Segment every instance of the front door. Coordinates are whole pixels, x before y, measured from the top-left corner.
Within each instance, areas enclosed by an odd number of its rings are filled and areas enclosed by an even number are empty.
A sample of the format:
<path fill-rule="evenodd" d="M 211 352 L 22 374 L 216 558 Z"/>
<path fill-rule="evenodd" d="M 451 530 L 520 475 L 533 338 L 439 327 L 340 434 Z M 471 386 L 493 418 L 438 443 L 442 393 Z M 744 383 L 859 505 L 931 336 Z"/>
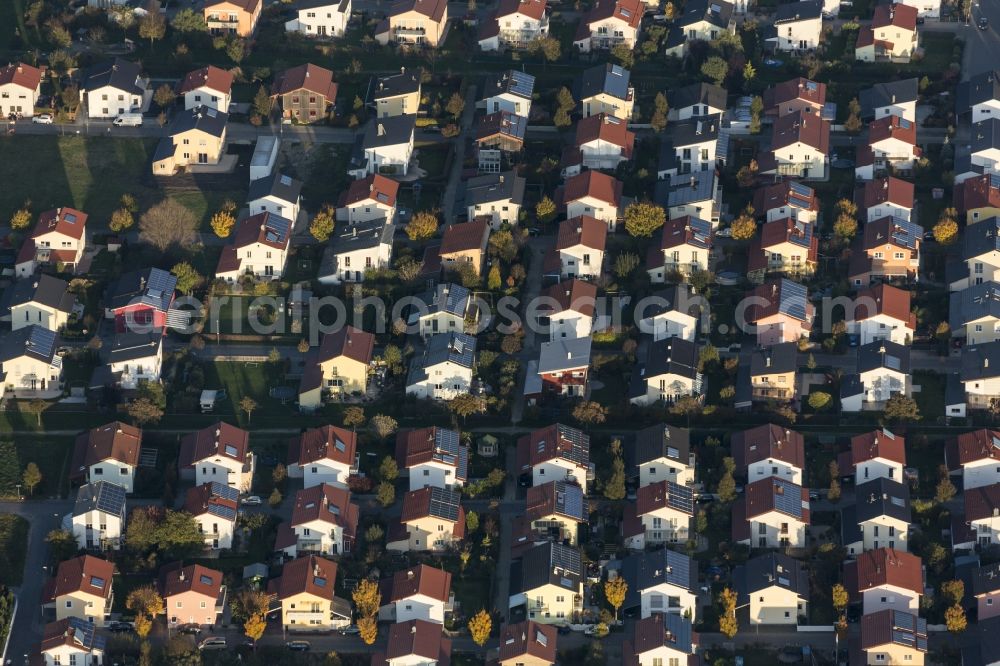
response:
<path fill-rule="evenodd" d="M 199 153 L 198 156 L 198 163 L 201 164 L 207 164 L 208 162 L 208 155 L 205 153 Z"/>

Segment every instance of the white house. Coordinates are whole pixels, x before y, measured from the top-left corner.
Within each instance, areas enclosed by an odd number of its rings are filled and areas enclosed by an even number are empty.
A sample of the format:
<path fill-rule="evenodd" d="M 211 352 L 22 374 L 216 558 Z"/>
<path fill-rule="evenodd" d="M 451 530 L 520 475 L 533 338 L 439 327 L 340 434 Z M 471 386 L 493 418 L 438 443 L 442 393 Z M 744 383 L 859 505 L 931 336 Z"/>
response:
<path fill-rule="evenodd" d="M 291 241 L 293 221 L 271 212 L 263 212 L 248 217 L 239 222 L 231 244 L 224 246 L 218 263 L 215 277 L 231 283 L 236 281 L 243 275 L 251 275 L 258 280 L 276 280 L 281 278 L 284 273 Z"/>
<path fill-rule="evenodd" d="M 733 4 L 724 0 L 691 0 L 684 5 L 683 13 L 675 18 L 665 40 L 665 52 L 667 56 L 682 57 L 687 54 L 690 43 L 696 41 L 714 41 L 726 33 L 735 34 L 735 8 Z"/>
<path fill-rule="evenodd" d="M 681 338 L 666 338 L 648 343 L 644 361 L 634 369 L 629 390 L 629 402 L 634 405 L 647 406 L 662 402 L 668 404 L 688 396 L 702 400 L 704 391 L 703 378 L 699 370 L 699 349 L 697 344 Z"/>
<path fill-rule="evenodd" d="M 452 430 L 435 426 L 399 432 L 396 436 L 396 460 L 400 472 L 409 477 L 409 490 L 415 490 L 429 486 L 433 486 L 451 490 L 461 487 L 468 480 L 469 448 L 461 444 L 460 434 Z"/>
<path fill-rule="evenodd" d="M 13 114 L 26 118 L 33 116 L 35 107 L 40 95 L 42 71 L 30 65 L 18 62 L 0 68 L 0 117 L 6 118 Z"/>
<path fill-rule="evenodd" d="M 691 488 L 677 484 L 667 480 L 663 480 L 638 488 L 635 504 L 626 507 L 622 526 L 622 534 L 626 548 L 634 550 L 642 550 L 649 546 L 664 544 L 686 543 L 691 536 L 691 521 L 695 515 L 693 492 Z"/>
<path fill-rule="evenodd" d="M 880 340 L 888 340 L 897 344 L 906 344 L 912 340 L 916 327 L 916 315 L 911 312 L 911 292 L 887 284 L 881 283 L 874 286 L 859 290 L 855 298 L 855 308 L 845 313 L 848 332 L 859 337 L 859 342 L 863 345 Z"/>
<path fill-rule="evenodd" d="M 424 340 L 439 333 L 454 332 L 463 332 L 465 325 L 465 319 L 471 303 L 471 295 L 468 289 L 457 284 L 446 283 L 438 286 L 436 290 L 424 292 L 415 297 L 415 304 L 406 315 L 407 325 L 414 328 Z"/>
<path fill-rule="evenodd" d="M 870 180 L 877 174 L 889 171 L 894 172 L 910 172 L 914 167 L 915 160 L 921 156 L 921 151 L 917 144 L 916 124 L 899 116 L 887 116 L 874 120 L 869 124 L 868 143 L 867 149 L 859 151 L 855 169 L 856 177 L 861 180 Z"/>
<path fill-rule="evenodd" d="M 666 209 L 668 221 L 686 218 L 706 221 L 711 224 L 713 230 L 718 228 L 721 209 L 721 186 L 717 170 L 695 171 L 689 174 L 673 174 L 657 181 L 654 190 L 654 200 Z"/>
<path fill-rule="evenodd" d="M 918 11 L 915 7 L 905 4 L 891 2 L 875 6 L 870 25 L 860 28 L 855 46 L 855 56 L 858 61 L 867 62 L 884 62 L 907 63 L 918 47 Z"/>
<path fill-rule="evenodd" d="M 256 464 L 256 457 L 249 448 L 249 432 L 221 421 L 215 424 L 194 432 L 181 439 L 179 462 L 182 476 L 188 478 L 193 477 L 197 486 L 215 481 L 234 488 L 244 493 L 250 489 Z"/>
<path fill-rule="evenodd" d="M 750 625 L 797 625 L 800 617 L 807 616 L 810 595 L 809 572 L 802 562 L 782 553 L 770 553 L 752 558 L 734 570 L 733 577 L 737 592 L 737 607 L 747 607 L 749 611 Z"/>
<path fill-rule="evenodd" d="M 902 479 L 906 462 L 905 443 L 904 438 L 883 428 L 852 437 L 850 450 L 840 458 L 843 463 L 840 468 L 842 475 L 853 474 L 856 486 L 879 477 L 897 481 Z"/>
<path fill-rule="evenodd" d="M 910 374 L 910 348 L 887 340 L 878 340 L 858 348 L 857 372 L 860 390 L 852 395 L 841 392 L 841 407 L 843 411 L 855 412 L 864 409 L 883 409 L 886 402 L 892 397 L 898 395 L 910 397 L 912 390 Z"/>
<path fill-rule="evenodd" d="M 586 494 L 588 482 L 589 454 L 590 439 L 588 435 L 581 431 L 561 424 L 555 424 L 535 430 L 519 439 L 517 445 L 517 466 L 520 474 L 530 474 L 533 486 L 552 481 L 565 480 L 578 484 Z"/>
<path fill-rule="evenodd" d="M 507 70 L 499 75 L 488 78 L 485 82 L 481 100 L 477 103 L 477 107 L 483 108 L 487 114 L 491 114 L 505 111 L 524 118 L 529 118 L 535 81 L 535 77 L 519 70 Z"/>
<path fill-rule="evenodd" d="M 317 428 L 309 428 L 297 437 L 290 440 L 287 470 L 288 476 L 292 478 L 302 478 L 304 489 L 324 484 L 347 489 L 349 476 L 356 471 L 357 461 L 357 433 L 335 426 L 328 425 Z"/>
<path fill-rule="evenodd" d="M 701 308 L 708 304 L 701 296 L 693 294 L 689 285 L 679 282 L 651 295 L 642 310 L 637 310 L 640 332 L 652 335 L 654 341 L 675 337 L 693 342 L 697 336 Z"/>
<path fill-rule="evenodd" d="M 79 488 L 73 510 L 70 516 L 72 532 L 80 549 L 99 550 L 119 549 L 125 529 L 126 509 L 126 490 L 123 486 L 104 480 L 83 485 Z"/>
<path fill-rule="evenodd" d="M 115 336 L 108 355 L 108 368 L 115 385 L 126 390 L 136 390 L 142 382 L 159 383 L 163 357 L 163 333 L 159 328 L 143 333 L 128 330 Z"/>
<path fill-rule="evenodd" d="M 395 221 L 396 205 L 399 188 L 398 182 L 378 174 L 371 174 L 363 178 L 352 181 L 345 192 L 341 195 L 336 212 L 336 221 L 353 224 L 380 219 Z"/>
<path fill-rule="evenodd" d="M 1000 483 L 968 489 L 963 493 L 965 514 L 964 519 L 973 536 L 972 545 L 983 547 L 987 547 L 1000 544 Z"/>
<path fill-rule="evenodd" d="M 398 521 L 390 525 L 386 539 L 386 550 L 400 552 L 445 552 L 455 547 L 464 539 L 466 531 L 466 520 L 465 511 L 461 504 L 461 494 L 457 492 L 433 486 L 429 486 L 406 493 L 403 499 L 401 516 Z"/>
<path fill-rule="evenodd" d="M 393 624 L 389 631 L 389 638 L 386 652 L 372 655 L 372 662 L 389 666 L 431 666 L 450 663 L 452 644 L 450 639 L 446 638 L 441 625 L 420 620 L 412 620 Z"/>
<path fill-rule="evenodd" d="M 891 116 L 897 116 L 913 123 L 917 123 L 916 108 L 919 95 L 919 83 L 917 78 L 910 78 L 896 81 L 878 82 L 870 88 L 862 89 L 859 94 L 859 101 L 861 108 L 861 118 L 865 120 L 877 120 Z"/>
<path fill-rule="evenodd" d="M 496 51 L 502 48 L 524 48 L 534 41 L 548 35 L 549 21 L 546 12 L 547 4 L 546 0 L 501 0 L 493 16 L 485 21 L 480 28 L 478 39 L 480 49 L 484 51 Z"/>
<path fill-rule="evenodd" d="M 428 340 L 423 354 L 412 359 L 406 382 L 406 393 L 415 397 L 439 400 L 449 400 L 458 395 L 469 393 L 472 382 L 475 357 L 476 337 L 458 332 L 450 332 L 431 336 Z"/>
<path fill-rule="evenodd" d="M 20 392 L 21 397 L 55 398 L 62 395 L 63 383 L 63 371 L 62 358 L 55 353 L 60 343 L 58 334 L 33 324 L 33 325 L 15 330 L 4 338 L 0 353 L 0 365 L 3 375 L 2 379 L 4 390 L 0 395 L 13 395 Z"/>
<path fill-rule="evenodd" d="M 880 548 L 858 554 L 856 559 L 844 562 L 844 576 L 845 586 L 851 598 L 862 601 L 862 611 L 865 615 L 888 609 L 918 614 L 920 606 L 920 598 L 924 591 L 925 583 L 924 568 L 920 557 L 910 553 L 887 548 Z"/>
<path fill-rule="evenodd" d="M 941 0 L 900 0 L 900 4 L 908 5 L 916 9 L 920 18 L 938 18 L 940 15 L 940 10 Z"/>
<path fill-rule="evenodd" d="M 807 543 L 806 528 L 810 523 L 809 490 L 779 477 L 770 477 L 749 483 L 746 487 L 744 495 L 734 503 L 732 526 L 734 541 L 755 548 L 805 547 Z"/>
<path fill-rule="evenodd" d="M 580 216 L 568 219 L 560 223 L 554 250 L 546 255 L 544 269 L 548 275 L 558 273 L 561 278 L 571 278 L 578 277 L 589 279 L 597 277 L 601 274 L 607 239 L 608 228 L 607 224 L 591 216 Z"/>
<path fill-rule="evenodd" d="M 1000 70 L 992 69 L 971 76 L 968 81 L 960 83 L 957 92 L 957 106 L 960 113 L 971 112 L 971 122 L 976 123 L 989 118 L 1000 116 Z"/>
<path fill-rule="evenodd" d="M 736 466 L 735 474 L 752 482 L 769 477 L 778 477 L 800 486 L 805 465 L 805 454 L 804 439 L 801 433 L 773 424 L 766 424 L 732 434 L 731 449 Z"/>
<path fill-rule="evenodd" d="M 602 113 L 581 118 L 577 123 L 574 145 L 565 151 L 562 158 L 561 169 L 564 177 L 575 175 L 585 168 L 591 169 L 614 170 L 623 162 L 632 158 L 635 135 L 627 129 L 627 122 L 610 114 Z"/>
<path fill-rule="evenodd" d="M 452 597 L 451 590 L 452 573 L 422 563 L 418 565 L 397 571 L 392 577 L 381 581 L 380 588 L 383 606 L 379 609 L 379 619 L 396 623 L 418 620 L 443 624 L 446 610 L 450 610 Z"/>
<path fill-rule="evenodd" d="M 914 203 L 914 187 L 912 183 L 890 176 L 867 181 L 860 185 L 855 196 L 859 211 L 859 220 L 870 223 L 883 218 L 890 217 L 910 221 Z"/>
<path fill-rule="evenodd" d="M 685 120 L 695 117 L 703 117 L 723 114 L 727 109 L 727 90 L 719 86 L 702 82 L 686 86 L 670 91 L 668 117 L 669 121 Z"/>
<path fill-rule="evenodd" d="M 801 0 L 796 2 L 779 5 L 774 15 L 771 31 L 765 30 L 765 41 L 767 46 L 777 51 L 798 52 L 816 49 L 821 41 L 823 4 L 818 0 Z"/>
<path fill-rule="evenodd" d="M 715 170 L 719 158 L 724 159 L 726 155 L 718 156 L 717 151 L 721 116 L 703 116 L 675 122 L 668 125 L 668 134 L 674 150 L 674 161 L 680 175 L 698 171 Z"/>
<path fill-rule="evenodd" d="M 203 106 L 214 109 L 219 112 L 228 114 L 231 101 L 231 92 L 234 75 L 230 72 L 211 65 L 188 73 L 176 90 L 177 95 L 183 98 L 185 110 L 191 110 Z"/>
<path fill-rule="evenodd" d="M 541 293 L 541 298 L 545 300 L 542 307 L 546 307 L 550 340 L 565 338 L 576 338 L 589 337 L 592 333 L 596 301 L 597 287 L 591 283 L 580 279 L 571 279 L 553 285 Z"/>
<path fill-rule="evenodd" d="M 855 505 L 845 508 L 842 513 L 842 543 L 850 555 L 882 547 L 886 547 L 901 551 L 908 551 L 908 534 L 911 515 L 909 487 L 903 483 L 882 477 L 855 486 Z"/>
<path fill-rule="evenodd" d="M 582 216 L 589 216 L 604 221 L 611 230 L 617 226 L 622 203 L 622 192 L 623 184 L 614 177 L 598 171 L 586 171 L 567 179 L 557 195 L 559 202 L 565 210 L 567 218 Z"/>
<path fill-rule="evenodd" d="M 53 266 L 58 272 L 67 271 L 75 271 L 83 255 L 87 242 L 87 223 L 89 216 L 84 212 L 68 207 L 61 207 L 42 212 L 31 234 L 23 243 L 15 261 L 15 273 L 18 279 L 31 277 L 41 266 Z"/>
<path fill-rule="evenodd" d="M 396 174 L 405 176 L 408 172 L 410 160 L 413 153 L 416 115 L 410 114 L 374 119 L 369 123 L 364 133 L 358 135 L 350 161 L 348 173 L 354 178 L 363 178 L 367 175 L 378 174 L 392 175 Z"/>
<path fill-rule="evenodd" d="M 967 409 L 989 409 L 993 403 L 1000 398 L 1000 342 L 990 342 L 964 348 L 961 357 L 961 368 L 958 374 L 960 383 L 964 385 L 965 399 L 965 405 Z"/>
<path fill-rule="evenodd" d="M 636 46 L 645 6 L 642 0 L 600 0 L 581 18 L 573 39 L 574 46 L 582 53 L 588 53 L 594 50 L 608 50 L 620 44 L 625 44 L 630 50 Z"/>
<path fill-rule="evenodd" d="M 151 98 L 148 80 L 141 77 L 141 65 L 118 58 L 103 62 L 90 68 L 83 79 L 80 89 L 80 97 L 86 108 L 87 116 L 91 119 L 110 119 L 126 113 L 141 113 L 148 105 L 147 98 Z"/>
<path fill-rule="evenodd" d="M 390 264 L 395 227 L 390 218 L 381 217 L 337 227 L 324 252 L 317 275 L 318 283 L 325 285 L 336 285 L 345 282 L 363 282 L 368 271 L 385 268 Z"/>
<path fill-rule="evenodd" d="M 689 276 L 695 273 L 709 270 L 714 236 L 711 222 L 687 215 L 667 220 L 661 231 L 659 247 L 650 245 L 647 254 L 646 269 L 652 283 L 677 282 L 676 275 Z"/>
<path fill-rule="evenodd" d="M 622 561 L 620 573 L 628 585 L 622 609 L 628 614 L 635 613 L 640 619 L 662 614 L 687 617 L 693 621 L 698 613 L 698 563 L 682 552 L 665 548 L 656 550 L 627 554 Z"/>
<path fill-rule="evenodd" d="M 631 120 L 635 99 L 635 92 L 630 83 L 630 71 L 618 65 L 607 63 L 588 68 L 582 72 L 579 82 L 578 95 L 583 117 L 604 113 L 609 114 L 626 121 Z"/>
<path fill-rule="evenodd" d="M 690 434 L 688 430 L 664 424 L 657 424 L 636 432 L 634 445 L 626 449 L 627 477 L 638 476 L 640 488 L 665 480 L 681 486 L 692 486 L 695 479 L 695 458 L 690 445 Z"/>
<path fill-rule="evenodd" d="M 94 484 L 104 480 L 124 488 L 128 494 L 133 491 L 135 474 L 140 458 L 142 431 L 133 426 L 116 421 L 87 431 L 76 437 L 70 471 L 71 480 Z"/>
<path fill-rule="evenodd" d="M 342 37 L 345 31 L 351 15 L 352 7 L 352 0 L 339 0 L 335 2 L 328 0 L 296 0 L 293 7 L 297 17 L 284 23 L 287 32 L 298 32 L 308 37 L 323 38 L 331 38 Z"/>
<path fill-rule="evenodd" d="M 58 331 L 67 325 L 70 317 L 77 305 L 77 299 L 68 289 L 68 282 L 43 273 L 32 279 L 17 280 L 8 289 L 3 299 L 10 309 L 11 330 L 37 325 L 51 331 Z"/>
<path fill-rule="evenodd" d="M 499 229 L 503 224 L 517 225 L 524 197 L 525 179 L 514 172 L 510 172 L 485 174 L 471 178 L 465 184 L 465 203 L 469 220 L 480 217 L 488 218 L 492 229 Z"/>
<path fill-rule="evenodd" d="M 85 664 L 89 666 L 103 666 L 106 647 L 106 637 L 102 634 L 98 634 L 94 624 L 78 617 L 68 617 L 61 620 L 46 624 L 43 630 L 41 643 L 39 649 L 44 666 L 63 666 L 67 664 Z"/>
<path fill-rule="evenodd" d="M 631 636 L 622 643 L 623 663 L 632 664 L 636 666 L 653 666 L 690 664 L 696 654 L 698 646 L 698 635 L 693 629 L 693 620 L 674 614 L 656 614 L 633 623 Z"/>
<path fill-rule="evenodd" d="M 350 554 L 356 539 L 359 514 L 359 507 L 350 501 L 350 491 L 342 487 L 321 484 L 297 491 L 290 521 L 279 525 L 275 543 L 275 551 L 280 551 L 287 557 L 294 558 L 304 553 L 323 555 Z"/>
<path fill-rule="evenodd" d="M 266 213 L 270 213 L 294 222 L 298 220 L 300 209 L 300 194 L 302 185 L 300 181 L 274 171 L 269 176 L 255 180 L 250 183 L 247 199 L 247 204 L 251 216 Z"/>
<path fill-rule="evenodd" d="M 192 516 L 204 537 L 206 548 L 214 550 L 232 548 L 238 513 L 238 497 L 239 493 L 236 489 L 218 482 L 213 482 L 196 486 L 186 492 L 184 510 Z"/>
<path fill-rule="evenodd" d="M 564 623 L 583 609 L 584 570 L 579 549 L 547 541 L 531 547 L 511 563 L 511 578 L 509 610 L 524 605 L 528 619 L 544 624 Z"/>
<path fill-rule="evenodd" d="M 776 118 L 772 127 L 771 150 L 759 159 L 760 174 L 775 175 L 797 178 L 823 178 L 826 173 L 829 151 L 830 121 L 810 113 L 800 111 Z"/>
<path fill-rule="evenodd" d="M 945 461 L 951 474 L 960 474 L 963 482 L 962 487 L 966 490 L 992 485 L 1000 483 L 1000 430 L 981 429 L 961 434 L 949 440 L 945 448 Z"/>

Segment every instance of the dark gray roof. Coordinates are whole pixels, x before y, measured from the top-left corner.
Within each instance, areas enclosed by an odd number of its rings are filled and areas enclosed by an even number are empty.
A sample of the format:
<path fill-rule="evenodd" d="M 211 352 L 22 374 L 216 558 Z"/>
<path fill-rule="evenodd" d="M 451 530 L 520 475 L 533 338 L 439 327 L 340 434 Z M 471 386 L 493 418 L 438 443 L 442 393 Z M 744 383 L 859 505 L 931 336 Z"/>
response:
<path fill-rule="evenodd" d="M 516 582 L 512 576 L 512 591 L 516 593 L 529 592 L 545 585 L 549 584 L 566 589 L 570 595 L 581 589 L 584 572 L 580 550 L 557 543 L 547 542 L 526 550 L 519 560 L 520 580 Z"/>
<path fill-rule="evenodd" d="M 227 124 L 228 114 L 217 110 L 211 107 L 201 106 L 177 113 L 169 127 L 169 132 L 171 136 L 195 129 L 209 134 L 215 137 L 220 137 L 224 134 Z"/>
<path fill-rule="evenodd" d="M 961 365 L 960 378 L 962 382 L 973 380 L 991 378 L 1000 375 L 1000 342 L 989 342 L 963 348 L 961 358 Z"/>
<path fill-rule="evenodd" d="M 538 373 L 547 373 L 564 370 L 568 370 L 589 366 L 592 340 L 590 337 L 569 339 L 558 339 L 554 341 L 542 343 L 539 354 Z"/>
<path fill-rule="evenodd" d="M 90 68 L 83 80 L 82 89 L 88 91 L 110 86 L 128 93 L 139 95 L 143 94 L 143 89 L 137 85 L 137 80 L 141 74 L 141 66 L 137 63 L 130 62 L 116 57 L 114 60 L 102 62 Z"/>
<path fill-rule="evenodd" d="M 675 374 L 692 379 L 698 374 L 699 354 L 696 343 L 680 338 L 675 337 L 649 343 L 644 365 L 644 377 L 654 377 L 665 374 Z"/>
<path fill-rule="evenodd" d="M 963 648 L 961 654 L 961 666 L 994 666 L 997 662 L 997 655 L 1000 655 L 1000 615 L 988 618 L 978 620 L 975 629 L 976 633 L 975 640 L 969 645 Z"/>
<path fill-rule="evenodd" d="M 864 394 L 864 387 L 860 381 L 860 377 L 856 372 L 842 376 L 841 380 L 840 389 L 840 399 L 845 399 Z"/>
<path fill-rule="evenodd" d="M 665 172 L 674 169 L 678 169 L 678 161 L 675 148 L 673 143 L 668 136 L 664 136 L 660 142 L 659 155 L 656 169 L 660 172 Z M 669 189 L 669 183 L 665 181 L 657 181 L 657 188 L 663 183 Z M 656 196 L 658 200 L 662 197 Z M 663 198 L 667 198 L 664 193 Z"/>
<path fill-rule="evenodd" d="M 173 274 L 158 268 L 148 268 L 124 274 L 115 282 L 109 290 L 107 299 L 109 308 L 116 309 L 141 303 L 152 306 L 165 312 L 168 308 L 173 297 L 177 279 Z"/>
<path fill-rule="evenodd" d="M 961 405 L 965 403 L 966 399 L 965 389 L 961 379 L 960 373 L 956 372 L 951 372 L 946 375 L 945 396 L 945 406 Z"/>
<path fill-rule="evenodd" d="M 62 280 L 46 274 L 40 274 L 33 278 L 23 279 L 14 282 L 8 289 L 9 296 L 5 299 L 10 308 L 29 303 L 37 303 L 53 309 L 67 313 L 71 312 L 76 300 L 72 293 L 68 292 L 68 283 Z"/>
<path fill-rule="evenodd" d="M 444 312 L 464 317 L 470 294 L 469 290 L 461 285 L 449 283 L 438 286 L 436 290 L 432 290 L 419 294 L 413 297 L 422 302 L 428 315 L 440 312 Z"/>
<path fill-rule="evenodd" d="M 274 170 L 269 176 L 251 181 L 248 192 L 247 200 L 252 201 L 269 196 L 294 204 L 298 202 L 303 182 L 282 174 Z"/>
<path fill-rule="evenodd" d="M 975 105 L 992 100 L 1000 100 L 1000 70 L 988 70 L 972 76 L 967 82 L 960 83 L 957 90 L 957 107 L 959 113 L 968 111 Z"/>
<path fill-rule="evenodd" d="M 337 12 L 342 13 L 346 12 L 349 5 L 350 0 L 295 0 L 295 6 L 296 10 L 303 10 L 316 9 L 331 6 L 337 6 Z"/>
<path fill-rule="evenodd" d="M 950 305 L 949 324 L 953 330 L 962 328 L 968 323 L 986 317 L 1000 318 L 1000 283 L 989 281 L 978 284 L 973 284 L 958 292 L 952 292 L 950 296 Z"/>
<path fill-rule="evenodd" d="M 83 485 L 79 488 L 73 511 L 74 517 L 96 510 L 125 519 L 126 495 L 125 487 L 105 481 L 96 481 L 98 482 Z"/>
<path fill-rule="evenodd" d="M 1000 148 L 1000 118 L 990 118 L 973 124 L 970 139 L 970 148 L 973 154 L 983 151 L 993 149 Z"/>
<path fill-rule="evenodd" d="M 918 100 L 918 78 L 911 78 L 898 81 L 880 82 L 869 88 L 861 90 L 859 94 L 859 100 L 863 119 L 874 119 L 876 109 L 887 106 L 912 102 Z"/>
<path fill-rule="evenodd" d="M 718 114 L 713 114 L 708 116 L 696 117 L 681 121 L 672 122 L 668 127 L 670 138 L 676 150 L 683 147 L 715 140 L 717 140 L 722 116 Z"/>
<path fill-rule="evenodd" d="M 715 195 L 716 175 L 714 170 L 706 170 L 685 174 L 679 174 L 671 177 L 669 181 L 662 180 L 657 182 L 654 197 L 658 203 L 670 207 L 711 200 Z"/>
<path fill-rule="evenodd" d="M 774 24 L 821 18 L 822 14 L 823 4 L 815 0 L 802 0 L 783 4 L 778 6 L 774 16 Z"/>
<path fill-rule="evenodd" d="M 658 585 L 667 584 L 691 592 L 696 592 L 698 587 L 698 565 L 697 561 L 682 553 L 665 548 L 660 550 L 631 554 L 623 560 L 621 573 L 628 585 L 624 606 L 626 610 L 639 606 L 642 592 Z"/>
<path fill-rule="evenodd" d="M 803 563 L 787 555 L 780 553 L 770 553 L 750 559 L 743 565 L 736 568 L 733 575 L 738 595 L 738 605 L 749 604 L 749 594 L 756 593 L 774 587 L 778 587 L 795 593 L 805 600 L 809 599 L 809 574 Z"/>
<path fill-rule="evenodd" d="M 412 359 L 407 379 L 407 386 L 411 386 L 429 378 L 427 369 L 444 362 L 452 362 L 463 367 L 472 368 L 475 356 L 476 337 L 463 333 L 450 332 L 434 335 L 429 338 L 423 354 Z"/>
<path fill-rule="evenodd" d="M 400 73 L 385 77 L 378 78 L 373 86 L 372 93 L 373 99 L 385 98 L 408 94 L 415 92 L 420 88 L 420 81 L 417 73 L 403 71 Z"/>
<path fill-rule="evenodd" d="M 668 100 L 672 109 L 680 109 L 699 104 L 706 104 L 712 108 L 721 109 L 726 109 L 727 103 L 727 91 L 722 87 L 702 82 L 686 86 L 672 91 Z"/>
<path fill-rule="evenodd" d="M 510 200 L 519 205 L 523 200 L 526 180 L 512 171 L 503 173 L 487 174 L 471 178 L 466 182 L 465 199 L 466 205 L 471 205 Z"/>
<path fill-rule="evenodd" d="M 490 75 L 485 81 L 483 87 L 483 99 L 502 94 L 511 94 L 531 101 L 535 83 L 535 76 L 516 70 L 508 70 L 498 75 Z"/>
<path fill-rule="evenodd" d="M 47 363 L 52 363 L 59 343 L 59 334 L 37 325 L 32 325 L 10 332 L 0 343 L 0 362 L 10 361 L 26 355 Z"/>
<path fill-rule="evenodd" d="M 408 143 L 414 132 L 416 115 L 406 115 L 375 119 L 370 122 L 364 133 L 363 148 L 367 149 Z"/>
<path fill-rule="evenodd" d="M 879 478 L 858 485 L 855 490 L 856 503 L 855 508 L 855 516 L 858 523 L 865 522 L 883 516 L 888 516 L 908 523 L 911 519 L 910 494 L 908 486 L 886 478 Z"/>
<path fill-rule="evenodd" d="M 324 252 L 317 274 L 321 277 L 335 275 L 340 272 L 339 259 L 343 255 L 351 252 L 373 248 L 381 244 L 391 245 L 393 241 L 395 225 L 383 218 L 357 223 L 351 225 L 338 228 Z"/>
<path fill-rule="evenodd" d="M 689 462 L 690 450 L 690 432 L 686 429 L 664 424 L 658 424 L 641 430 L 636 433 L 634 445 L 626 449 L 626 456 L 629 460 L 629 466 L 641 465 L 664 458 L 675 462 L 683 466 L 687 466 Z"/>
<path fill-rule="evenodd" d="M 905 374 L 910 374 L 910 347 L 887 340 L 879 340 L 860 346 L 858 350 L 858 372 L 861 373 L 880 368 L 901 372 Z"/>
<path fill-rule="evenodd" d="M 109 363 L 120 363 L 148 357 L 157 354 L 163 339 L 161 329 L 157 328 L 147 332 L 137 332 L 129 330 L 116 335 L 109 356 Z"/>
<path fill-rule="evenodd" d="M 972 575 L 972 594 L 976 595 L 996 592 L 1000 590 L 1000 562 L 988 564 L 974 568 Z"/>
<path fill-rule="evenodd" d="M 756 376 L 764 374 L 789 372 L 797 370 L 797 358 L 798 348 L 795 342 L 787 342 L 765 347 L 756 348 L 751 352 L 750 361 L 751 375 Z"/>
<path fill-rule="evenodd" d="M 683 14 L 675 21 L 675 25 L 681 28 L 704 21 L 721 28 L 727 29 L 733 17 L 734 5 L 724 0 L 690 0 L 685 5 Z"/>
<path fill-rule="evenodd" d="M 860 525 L 857 519 L 855 504 L 844 507 L 841 511 L 841 543 L 846 546 L 863 540 L 863 536 Z"/>
<path fill-rule="evenodd" d="M 667 304 L 653 303 L 646 307 L 644 313 L 645 317 L 654 317 L 663 313 L 675 311 L 695 317 L 699 316 L 698 312 L 701 305 L 708 304 L 701 300 L 701 296 L 691 292 L 690 286 L 685 283 L 680 283 L 675 285 L 670 285 L 654 293 L 651 298 L 662 299 Z"/>
<path fill-rule="evenodd" d="M 964 259 L 972 259 L 986 253 L 994 251 L 1000 251 L 1000 218 L 992 217 L 967 226 L 963 231 L 963 251 L 962 255 Z"/>
<path fill-rule="evenodd" d="M 627 99 L 630 79 L 630 71 L 618 65 L 608 64 L 603 64 L 584 70 L 581 76 L 578 96 L 581 100 L 601 93 L 605 93 L 622 100 Z"/>

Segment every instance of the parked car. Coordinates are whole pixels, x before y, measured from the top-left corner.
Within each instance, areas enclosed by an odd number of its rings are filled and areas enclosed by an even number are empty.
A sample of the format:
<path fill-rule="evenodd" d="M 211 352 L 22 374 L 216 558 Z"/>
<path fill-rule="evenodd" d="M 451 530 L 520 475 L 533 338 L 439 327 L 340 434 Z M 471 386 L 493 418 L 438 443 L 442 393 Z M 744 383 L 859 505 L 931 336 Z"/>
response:
<path fill-rule="evenodd" d="M 214 637 L 209 637 L 201 641 L 198 646 L 199 650 L 219 650 L 227 648 L 227 642 L 225 637 L 213 636 Z"/>
<path fill-rule="evenodd" d="M 248 506 L 260 506 L 264 503 L 261 497 L 254 495 L 244 497 L 241 501 L 242 504 Z"/>
<path fill-rule="evenodd" d="M 306 652 L 311 649 L 311 645 L 308 641 L 300 640 L 294 640 L 286 643 L 286 647 L 291 651 L 302 652 Z"/>
<path fill-rule="evenodd" d="M 32 117 L 32 124 L 44 124 L 49 125 L 53 124 L 53 118 L 51 114 L 40 114 Z"/>
<path fill-rule="evenodd" d="M 106 625 L 107 631 L 114 633 L 119 633 L 134 632 L 134 626 L 131 622 L 123 621 L 111 621 Z"/>
<path fill-rule="evenodd" d="M 979 29 L 984 31 L 988 29 L 989 26 L 987 17 L 980 17 L 978 24 Z"/>
<path fill-rule="evenodd" d="M 178 632 L 182 634 L 188 635 L 192 635 L 196 636 L 201 633 L 201 628 L 199 625 L 191 623 L 193 624 L 185 624 L 178 627 Z"/>
<path fill-rule="evenodd" d="M 355 625 L 351 625 L 340 630 L 340 634 L 344 636 L 351 635 L 356 635 L 360 633 L 359 628 Z"/>

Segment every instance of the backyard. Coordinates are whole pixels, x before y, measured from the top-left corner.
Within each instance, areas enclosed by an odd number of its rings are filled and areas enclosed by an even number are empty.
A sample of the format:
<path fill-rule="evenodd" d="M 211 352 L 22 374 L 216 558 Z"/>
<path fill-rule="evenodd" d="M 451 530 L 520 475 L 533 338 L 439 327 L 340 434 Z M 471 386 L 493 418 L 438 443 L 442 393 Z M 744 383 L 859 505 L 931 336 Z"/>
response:
<path fill-rule="evenodd" d="M 29 526 L 28 522 L 22 517 L 11 514 L 0 514 L 0 585 L 9 586 L 20 585 L 22 578 L 22 574 L 26 557 Z"/>

